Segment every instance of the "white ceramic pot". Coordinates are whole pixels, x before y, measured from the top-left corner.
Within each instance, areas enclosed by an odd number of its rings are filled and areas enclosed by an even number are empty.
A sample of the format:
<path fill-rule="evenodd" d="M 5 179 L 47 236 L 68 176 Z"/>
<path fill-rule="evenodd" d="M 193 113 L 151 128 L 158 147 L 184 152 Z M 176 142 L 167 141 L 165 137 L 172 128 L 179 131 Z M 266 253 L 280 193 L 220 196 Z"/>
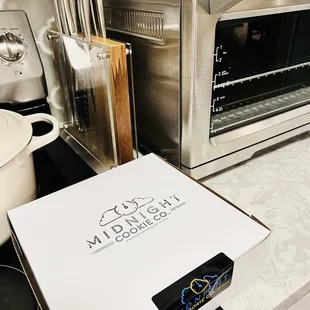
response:
<path fill-rule="evenodd" d="M 36 183 L 33 159 L 32 153 L 36 150 L 48 144 L 56 139 L 59 135 L 59 124 L 55 118 L 47 114 L 36 114 L 24 117 L 16 113 L 0 109 L 0 246 L 9 238 L 10 234 L 6 218 L 7 211 L 36 199 Z M 43 122 L 47 122 L 53 125 L 53 130 L 46 135 L 34 138 L 31 124 L 37 122 Z"/>

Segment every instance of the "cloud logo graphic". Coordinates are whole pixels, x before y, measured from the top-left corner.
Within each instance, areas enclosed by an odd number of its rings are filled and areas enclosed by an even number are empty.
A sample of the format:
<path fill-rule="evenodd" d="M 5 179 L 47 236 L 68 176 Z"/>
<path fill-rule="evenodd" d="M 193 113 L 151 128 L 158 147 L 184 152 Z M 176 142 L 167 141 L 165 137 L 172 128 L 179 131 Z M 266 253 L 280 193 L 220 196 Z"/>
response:
<path fill-rule="evenodd" d="M 182 304 L 187 304 L 193 297 L 193 293 L 190 288 L 191 287 L 187 287 L 182 290 L 181 299 Z"/>
<path fill-rule="evenodd" d="M 112 209 L 110 209 L 104 212 L 99 223 L 101 225 L 99 226 L 104 226 L 122 217 L 115 212 L 114 208 Z"/>
<path fill-rule="evenodd" d="M 115 207 L 104 212 L 99 223 L 101 227 L 102 226 L 105 226 L 124 216 L 128 216 L 135 213 L 138 209 L 154 201 L 154 198 L 150 197 L 140 198 L 141 197 L 136 197 L 130 201 L 127 201 L 119 205 L 116 205 Z"/>
<path fill-rule="evenodd" d="M 154 198 L 150 197 L 142 198 L 137 197 L 135 198 L 131 201 L 137 203 L 138 207 L 139 208 L 140 208 L 154 201 Z"/>

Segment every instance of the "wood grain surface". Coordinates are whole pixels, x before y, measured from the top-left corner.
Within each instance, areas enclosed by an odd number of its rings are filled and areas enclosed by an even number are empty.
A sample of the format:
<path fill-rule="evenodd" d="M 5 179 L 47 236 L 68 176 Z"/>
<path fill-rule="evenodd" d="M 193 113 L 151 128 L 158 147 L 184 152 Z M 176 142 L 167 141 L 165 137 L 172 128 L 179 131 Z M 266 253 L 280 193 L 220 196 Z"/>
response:
<path fill-rule="evenodd" d="M 104 39 L 100 37 L 92 36 L 92 43 L 109 48 L 110 80 L 110 88 L 113 110 L 117 150 L 119 161 L 119 165 L 133 160 L 133 142 L 131 120 L 128 75 L 127 67 L 126 48 L 125 44 L 107 39 Z"/>

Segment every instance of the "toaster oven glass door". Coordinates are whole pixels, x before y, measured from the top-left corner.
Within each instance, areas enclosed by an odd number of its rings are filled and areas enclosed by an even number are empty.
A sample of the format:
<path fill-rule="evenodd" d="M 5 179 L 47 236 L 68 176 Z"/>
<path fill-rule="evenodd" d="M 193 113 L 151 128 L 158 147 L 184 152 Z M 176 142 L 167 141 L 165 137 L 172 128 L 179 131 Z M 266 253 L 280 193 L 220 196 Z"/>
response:
<path fill-rule="evenodd" d="M 214 58 L 213 87 L 211 109 L 211 121 L 210 136 L 214 136 L 234 129 L 299 107 L 309 103 L 310 99 L 310 43 L 309 39 L 310 23 L 310 10 L 239 19 L 219 21 L 216 28 L 216 36 Z"/>

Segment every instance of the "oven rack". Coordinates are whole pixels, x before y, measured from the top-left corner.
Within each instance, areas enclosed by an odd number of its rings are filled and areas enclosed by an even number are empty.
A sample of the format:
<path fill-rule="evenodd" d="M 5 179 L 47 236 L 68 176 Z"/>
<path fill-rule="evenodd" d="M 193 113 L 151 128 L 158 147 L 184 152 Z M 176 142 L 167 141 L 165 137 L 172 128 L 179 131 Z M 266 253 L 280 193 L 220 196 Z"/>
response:
<path fill-rule="evenodd" d="M 258 73 L 242 78 L 237 79 L 230 81 L 224 82 L 219 84 L 215 84 L 213 87 L 214 90 L 231 86 L 253 80 L 262 78 L 281 73 L 288 72 L 292 70 L 296 70 L 300 68 L 310 67 L 310 61 L 306 61 L 306 62 L 299 63 L 297 64 L 284 67 L 269 71 L 261 72 L 263 73 Z M 270 69 L 273 66 L 269 66 Z M 309 60 L 309 56 L 307 59 Z"/>
<path fill-rule="evenodd" d="M 210 135 L 214 136 L 219 134 L 245 125 L 274 115 L 279 114 L 306 104 L 310 102 L 310 87 L 304 87 L 304 88 L 282 95 L 255 103 L 216 115 L 212 116 L 211 121 Z"/>

